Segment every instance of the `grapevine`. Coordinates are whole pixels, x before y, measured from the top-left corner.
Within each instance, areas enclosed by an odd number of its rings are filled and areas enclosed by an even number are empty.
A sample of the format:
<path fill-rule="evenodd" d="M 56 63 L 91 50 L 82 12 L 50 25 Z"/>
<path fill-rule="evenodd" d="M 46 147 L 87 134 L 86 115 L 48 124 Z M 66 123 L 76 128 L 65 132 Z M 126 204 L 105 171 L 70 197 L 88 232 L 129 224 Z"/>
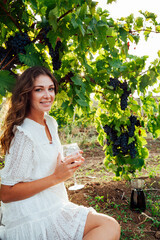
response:
<path fill-rule="evenodd" d="M 10 69 L 11 67 L 10 65 L 14 66 L 12 65 L 14 64 L 18 53 L 26 54 L 25 47 L 25 46 L 31 43 L 31 42 L 30 38 L 29 38 L 27 33 L 16 33 L 15 36 L 13 36 L 9 37 L 5 44 L 6 46 L 6 48 L 0 47 L 0 69 L 3 69 L 7 67 L 7 65 Z"/>
<path fill-rule="evenodd" d="M 126 109 L 128 104 L 127 105 L 128 99 L 129 94 L 130 96 L 131 90 L 129 88 L 128 84 L 125 80 L 122 84 L 118 79 L 114 78 L 110 78 L 109 83 L 108 81 L 108 85 L 112 87 L 114 91 L 117 90 L 118 87 L 123 90 L 123 92 L 120 98 L 120 105 L 122 110 L 125 110 Z"/>
<path fill-rule="evenodd" d="M 61 62 L 59 54 L 60 49 L 62 44 L 60 40 L 57 41 L 55 48 L 55 49 L 54 51 L 52 45 L 47 37 L 47 34 L 49 30 L 48 28 L 44 28 L 43 37 L 43 39 L 45 43 L 48 47 L 49 49 L 49 53 L 52 59 L 53 70 L 57 70 L 60 69 L 61 65 Z"/>
<path fill-rule="evenodd" d="M 113 90 L 117 90 L 115 89 L 120 85 L 120 81 L 118 79 L 114 78 L 110 78 L 110 80 L 108 84 L 108 85 L 113 87 Z"/>
<path fill-rule="evenodd" d="M 12 49 L 12 50 L 15 54 L 20 53 L 26 54 L 24 53 L 26 53 L 25 48 L 25 46 L 31 43 L 31 40 L 29 38 L 27 33 L 21 33 L 23 34 L 17 33 L 16 33 L 14 37 L 12 36 L 10 37 L 6 43 L 6 45 L 8 49 Z"/>
<path fill-rule="evenodd" d="M 129 96 L 131 92 L 130 88 L 128 91 L 128 85 L 126 81 L 124 81 L 124 82 L 120 84 L 120 88 L 123 90 L 123 94 L 121 96 L 121 104 L 120 102 L 121 106 L 121 109 L 124 110 L 127 108 L 128 95 Z"/>
<path fill-rule="evenodd" d="M 132 159 L 136 157 L 137 156 L 137 152 L 136 145 L 137 143 L 135 135 L 134 136 L 135 130 L 135 126 L 139 127 L 140 125 L 140 120 L 137 120 L 137 116 L 131 115 L 129 118 L 129 124 L 126 130 L 123 125 L 121 128 L 120 136 L 118 136 L 118 131 L 115 130 L 115 126 L 110 126 L 106 124 L 103 128 L 107 136 L 107 142 L 106 142 L 108 146 L 112 146 L 113 156 L 121 155 L 125 156 L 130 155 L 130 156 Z M 129 137 L 134 137 L 134 141 L 132 141 L 129 145 Z"/>

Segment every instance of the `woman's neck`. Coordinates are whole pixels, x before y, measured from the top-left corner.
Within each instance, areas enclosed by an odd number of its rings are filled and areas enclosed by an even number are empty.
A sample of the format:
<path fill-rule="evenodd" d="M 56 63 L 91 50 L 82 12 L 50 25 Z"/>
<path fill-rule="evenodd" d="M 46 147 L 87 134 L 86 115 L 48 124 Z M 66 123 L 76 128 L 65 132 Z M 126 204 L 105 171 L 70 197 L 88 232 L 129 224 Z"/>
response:
<path fill-rule="evenodd" d="M 45 125 L 44 112 L 30 112 L 26 117 L 32 120 L 33 120 L 38 123 L 42 125 Z"/>

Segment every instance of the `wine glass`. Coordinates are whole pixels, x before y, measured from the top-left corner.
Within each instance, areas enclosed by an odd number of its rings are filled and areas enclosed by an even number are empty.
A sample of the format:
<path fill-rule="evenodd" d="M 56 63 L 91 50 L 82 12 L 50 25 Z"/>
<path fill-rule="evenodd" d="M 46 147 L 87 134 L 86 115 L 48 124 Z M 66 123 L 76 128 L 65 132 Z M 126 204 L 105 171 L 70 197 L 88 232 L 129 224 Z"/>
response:
<path fill-rule="evenodd" d="M 79 153 L 80 149 L 77 143 L 72 143 L 70 144 L 62 145 L 63 149 L 63 157 L 69 156 L 70 155 L 74 155 L 78 153 Z M 84 186 L 85 185 L 79 184 L 78 184 L 76 180 L 76 176 L 74 172 L 74 185 L 70 187 L 69 186 L 69 190 L 78 190 L 83 188 Z"/>

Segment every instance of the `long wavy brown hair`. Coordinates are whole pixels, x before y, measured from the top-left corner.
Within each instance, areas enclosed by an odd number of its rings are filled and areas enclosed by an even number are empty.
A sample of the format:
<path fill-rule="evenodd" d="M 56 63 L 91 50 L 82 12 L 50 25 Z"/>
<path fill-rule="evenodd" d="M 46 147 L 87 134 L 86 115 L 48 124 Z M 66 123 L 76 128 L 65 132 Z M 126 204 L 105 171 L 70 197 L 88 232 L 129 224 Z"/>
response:
<path fill-rule="evenodd" d="M 57 94 L 58 88 L 57 80 L 55 78 L 47 68 L 40 66 L 37 66 L 29 68 L 22 73 L 18 78 L 10 100 L 10 106 L 8 111 L 2 128 L 3 132 L 0 138 L 1 152 L 1 153 L 5 155 L 9 150 L 10 145 L 13 138 L 14 137 L 13 128 L 16 125 L 21 125 L 21 124 L 29 112 L 30 108 L 30 94 L 33 89 L 35 79 L 39 76 L 42 75 L 46 75 L 50 77 L 53 82 L 55 86 L 55 94 Z"/>

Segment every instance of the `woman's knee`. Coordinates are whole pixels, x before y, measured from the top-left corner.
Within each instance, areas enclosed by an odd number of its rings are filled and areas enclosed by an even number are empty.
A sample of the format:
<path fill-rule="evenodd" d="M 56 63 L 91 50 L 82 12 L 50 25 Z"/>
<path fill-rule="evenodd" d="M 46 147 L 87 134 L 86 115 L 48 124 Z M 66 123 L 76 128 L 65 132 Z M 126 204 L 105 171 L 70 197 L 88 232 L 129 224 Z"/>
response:
<path fill-rule="evenodd" d="M 104 217 L 104 222 L 106 230 L 107 232 L 108 230 L 109 229 L 113 237 L 113 239 L 118 240 L 119 240 L 121 231 L 121 229 L 120 225 L 117 221 L 117 220 L 112 217 L 106 215 L 106 220 Z"/>
<path fill-rule="evenodd" d="M 110 234 L 110 238 L 112 235 L 112 239 L 117 240 L 120 238 L 120 226 L 119 224 L 114 218 L 104 214 L 96 213 L 92 213 L 91 211 L 88 216 L 85 229 L 85 233 L 86 233 L 92 229 L 96 227 L 100 227 L 101 226 L 106 235 Z"/>
<path fill-rule="evenodd" d="M 111 228 L 113 229 L 113 233 L 114 237 L 113 239 L 118 240 L 120 239 L 121 229 L 120 225 L 117 221 L 117 219 L 116 221 L 113 217 L 112 220 Z"/>

